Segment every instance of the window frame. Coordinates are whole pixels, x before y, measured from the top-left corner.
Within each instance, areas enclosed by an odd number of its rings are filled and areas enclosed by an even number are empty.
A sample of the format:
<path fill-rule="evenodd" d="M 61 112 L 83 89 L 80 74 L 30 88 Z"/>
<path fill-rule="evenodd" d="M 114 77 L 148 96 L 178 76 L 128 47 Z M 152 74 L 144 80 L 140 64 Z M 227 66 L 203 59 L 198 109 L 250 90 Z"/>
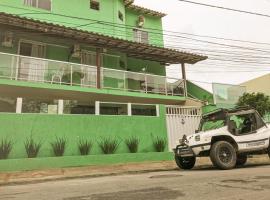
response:
<path fill-rule="evenodd" d="M 139 28 L 134 28 L 133 31 L 133 40 L 136 42 L 145 44 L 149 44 L 149 32 Z M 145 39 L 143 36 L 144 32 L 145 33 L 147 34 L 147 38 Z"/>
<path fill-rule="evenodd" d="M 52 12 L 52 0 L 48 0 L 50 3 L 50 9 L 40 8 L 39 5 L 39 1 L 43 1 L 42 0 L 34 0 L 35 1 L 36 1 L 36 6 L 34 6 L 32 5 L 33 1 L 33 0 L 27 0 L 23 0 L 23 5 L 26 6 L 32 7 L 38 9 L 45 10 L 49 12 Z"/>

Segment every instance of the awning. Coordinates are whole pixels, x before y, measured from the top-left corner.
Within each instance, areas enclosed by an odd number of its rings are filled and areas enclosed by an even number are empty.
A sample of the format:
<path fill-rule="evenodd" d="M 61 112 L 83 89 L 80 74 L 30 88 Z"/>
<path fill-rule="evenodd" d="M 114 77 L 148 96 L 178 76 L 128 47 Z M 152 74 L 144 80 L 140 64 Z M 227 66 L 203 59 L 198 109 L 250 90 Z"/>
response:
<path fill-rule="evenodd" d="M 63 37 L 78 41 L 78 42 L 91 45 L 96 47 L 113 49 L 127 54 L 127 56 L 135 58 L 154 61 L 159 62 L 165 64 L 176 64 L 183 63 L 194 64 L 200 61 L 207 59 L 207 57 L 186 52 L 179 51 L 172 49 L 164 48 L 151 45 L 126 40 L 114 37 L 104 35 L 96 33 L 63 26 L 56 24 L 41 21 L 18 16 L 5 13 L 1 12 L 0 15 L 0 24 L 3 24 L 23 28 L 32 31 L 40 32 L 49 36 Z"/>

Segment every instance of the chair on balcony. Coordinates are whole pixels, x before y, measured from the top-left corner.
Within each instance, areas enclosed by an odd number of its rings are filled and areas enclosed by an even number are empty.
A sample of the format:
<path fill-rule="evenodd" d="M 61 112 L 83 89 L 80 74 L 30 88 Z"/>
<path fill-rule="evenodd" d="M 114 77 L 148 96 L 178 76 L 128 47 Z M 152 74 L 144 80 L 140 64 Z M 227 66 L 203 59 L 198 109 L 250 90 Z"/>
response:
<path fill-rule="evenodd" d="M 64 68 L 61 68 L 61 69 L 54 71 L 51 77 L 51 84 L 55 83 L 59 83 L 62 84 L 62 78 L 64 74 Z"/>

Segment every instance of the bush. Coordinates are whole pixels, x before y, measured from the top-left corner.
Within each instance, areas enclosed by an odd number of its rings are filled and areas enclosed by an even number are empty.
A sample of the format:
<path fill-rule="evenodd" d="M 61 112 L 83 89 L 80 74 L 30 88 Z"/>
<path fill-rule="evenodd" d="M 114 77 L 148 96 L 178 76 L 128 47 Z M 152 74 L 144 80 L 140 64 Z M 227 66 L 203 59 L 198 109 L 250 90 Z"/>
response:
<path fill-rule="evenodd" d="M 104 154 L 114 154 L 118 148 L 118 147 L 120 143 L 121 142 L 116 139 L 107 138 L 103 138 L 99 143 L 99 146 Z"/>
<path fill-rule="evenodd" d="M 25 148 L 28 158 L 36 158 L 39 152 L 42 145 L 41 142 L 35 142 L 33 138 L 32 137 L 32 136 L 26 140 L 24 144 Z"/>
<path fill-rule="evenodd" d="M 80 152 L 81 155 L 89 155 L 89 154 L 91 151 L 93 144 L 91 141 L 84 140 L 86 141 L 80 140 L 78 143 L 78 148 Z"/>
<path fill-rule="evenodd" d="M 2 139 L 0 145 L 0 159 L 7 159 L 13 147 L 13 144 L 11 140 L 6 139 Z"/>
<path fill-rule="evenodd" d="M 60 157 L 64 155 L 65 150 L 67 143 L 67 142 L 66 138 L 60 138 L 56 137 L 56 140 L 53 142 L 51 144 L 53 151 L 54 155 L 58 157 Z"/>
<path fill-rule="evenodd" d="M 128 148 L 130 153 L 136 153 L 138 152 L 139 142 L 140 142 L 139 138 L 138 138 L 134 136 L 131 137 L 125 140 L 125 144 L 126 144 Z"/>
<path fill-rule="evenodd" d="M 163 138 L 161 138 L 157 136 L 156 138 L 153 138 L 153 145 L 156 152 L 164 152 L 167 144 L 167 140 Z"/>

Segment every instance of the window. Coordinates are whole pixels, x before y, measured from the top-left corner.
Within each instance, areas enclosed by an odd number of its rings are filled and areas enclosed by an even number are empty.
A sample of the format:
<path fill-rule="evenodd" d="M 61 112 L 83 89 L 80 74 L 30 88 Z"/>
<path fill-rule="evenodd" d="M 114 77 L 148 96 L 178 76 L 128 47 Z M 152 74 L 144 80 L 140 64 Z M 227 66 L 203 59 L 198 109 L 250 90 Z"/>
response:
<path fill-rule="evenodd" d="M 156 105 L 134 105 L 136 104 L 132 105 L 132 115 L 139 116 L 157 116 L 157 112 Z"/>
<path fill-rule="evenodd" d="M 128 115 L 128 105 L 126 104 L 109 103 L 108 103 L 100 103 L 100 114 L 103 115 Z"/>
<path fill-rule="evenodd" d="M 64 109 L 63 113 L 66 114 L 77 114 L 84 115 L 95 114 L 95 106 L 94 102 L 82 101 L 70 100 L 65 100 L 64 103 Z"/>
<path fill-rule="evenodd" d="M 17 99 L 13 97 L 4 96 L 0 96 L 0 112 L 9 113 L 15 113 L 16 111 L 16 101 Z"/>
<path fill-rule="evenodd" d="M 123 15 L 121 11 L 118 11 L 118 17 L 122 22 L 124 19 Z"/>
<path fill-rule="evenodd" d="M 233 134 L 237 135 L 241 135 L 250 134 L 257 130 L 257 125 L 256 120 L 255 113 L 248 113 L 250 114 L 234 115 L 230 116 L 229 121 L 228 128 L 229 126 L 229 131 Z"/>
<path fill-rule="evenodd" d="M 58 100 L 44 99 L 29 99 L 25 98 L 23 99 L 22 108 L 22 113 L 33 113 L 50 114 L 58 114 Z"/>
<path fill-rule="evenodd" d="M 43 9 L 50 11 L 51 11 L 51 0 L 24 0 L 24 5 L 30 6 L 38 8 Z"/>
<path fill-rule="evenodd" d="M 90 0 L 90 8 L 94 10 L 100 10 L 100 3 L 99 2 L 94 0 Z"/>
<path fill-rule="evenodd" d="M 136 29 L 132 30 L 134 31 L 134 41 L 136 42 L 148 44 L 149 43 L 148 32 L 142 30 Z"/>

